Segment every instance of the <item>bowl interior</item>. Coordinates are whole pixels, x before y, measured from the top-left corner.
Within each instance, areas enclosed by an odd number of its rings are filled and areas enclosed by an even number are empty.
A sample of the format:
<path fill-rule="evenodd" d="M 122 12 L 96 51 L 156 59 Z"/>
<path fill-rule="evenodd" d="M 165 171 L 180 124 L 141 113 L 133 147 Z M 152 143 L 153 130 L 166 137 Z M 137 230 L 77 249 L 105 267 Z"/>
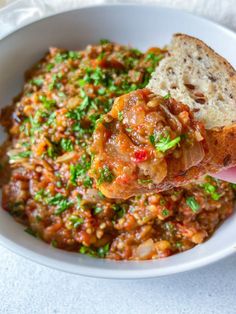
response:
<path fill-rule="evenodd" d="M 23 28 L 8 36 L 0 42 L 0 108 L 10 103 L 12 98 L 19 93 L 23 85 L 24 72 L 42 57 L 50 46 L 72 49 L 82 49 L 88 44 L 96 43 L 100 38 L 106 38 L 124 44 L 129 44 L 139 49 L 144 50 L 152 46 L 163 46 L 169 42 L 173 33 L 178 32 L 186 33 L 202 39 L 236 66 L 235 48 L 236 42 L 236 35 L 227 29 L 205 20 L 180 11 L 153 6 L 120 5 L 116 6 L 102 6 L 86 8 L 68 12 L 44 19 Z M 46 265 L 70 272 L 92 276 L 119 278 L 133 278 L 150 277 L 174 273 L 198 267 L 214 261 L 232 252 L 236 247 L 235 232 L 236 214 L 226 221 L 217 231 L 211 239 L 189 251 L 162 260 L 141 262 L 118 262 L 96 259 L 74 253 L 70 253 L 55 249 L 23 232 L 23 227 L 15 222 L 6 212 L 0 209 L 0 243 L 19 254 Z M 1 128 L 0 133 L 1 139 L 5 136 Z"/>

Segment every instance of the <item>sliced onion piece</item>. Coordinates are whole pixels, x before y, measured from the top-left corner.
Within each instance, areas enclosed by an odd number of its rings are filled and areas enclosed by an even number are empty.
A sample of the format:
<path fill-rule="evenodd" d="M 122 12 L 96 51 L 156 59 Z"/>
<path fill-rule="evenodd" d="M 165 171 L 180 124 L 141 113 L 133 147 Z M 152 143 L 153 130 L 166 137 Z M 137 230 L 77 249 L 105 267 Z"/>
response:
<path fill-rule="evenodd" d="M 155 251 L 155 247 L 154 243 L 152 239 L 149 239 L 143 243 L 139 245 L 136 251 L 136 256 L 140 259 L 144 259 L 151 258 L 152 255 Z"/>
<path fill-rule="evenodd" d="M 183 169 L 181 170 L 187 170 L 192 167 L 195 166 L 197 166 L 203 159 L 205 155 L 204 149 L 202 143 L 198 142 L 193 145 L 193 146 L 185 148 L 184 146 L 183 151 L 183 159 L 182 157 L 183 165 Z"/>

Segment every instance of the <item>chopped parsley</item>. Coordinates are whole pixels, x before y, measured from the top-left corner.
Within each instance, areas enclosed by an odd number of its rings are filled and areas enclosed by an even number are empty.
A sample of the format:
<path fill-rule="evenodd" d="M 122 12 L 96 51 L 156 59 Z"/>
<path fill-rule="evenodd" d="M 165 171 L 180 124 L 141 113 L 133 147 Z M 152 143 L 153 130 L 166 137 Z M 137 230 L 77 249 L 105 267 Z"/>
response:
<path fill-rule="evenodd" d="M 236 184 L 234 183 L 232 183 L 230 184 L 233 189 L 236 190 Z"/>
<path fill-rule="evenodd" d="M 18 153 L 18 154 L 10 156 L 11 161 L 12 160 L 15 160 L 23 158 L 29 158 L 31 155 L 31 151 L 25 151 Z"/>
<path fill-rule="evenodd" d="M 113 204 L 112 207 L 113 210 L 115 211 L 118 218 L 122 218 L 125 214 L 126 212 L 124 207 L 119 204 Z"/>
<path fill-rule="evenodd" d="M 108 242 L 107 244 L 102 247 L 98 248 L 97 253 L 98 257 L 102 258 L 106 257 L 106 256 L 109 251 L 110 246 Z"/>
<path fill-rule="evenodd" d="M 118 120 L 121 121 L 123 120 L 123 113 L 124 112 L 120 111 L 118 113 Z"/>
<path fill-rule="evenodd" d="M 99 43 L 102 45 L 106 44 L 111 43 L 111 41 L 107 39 L 100 39 Z"/>
<path fill-rule="evenodd" d="M 199 185 L 203 188 L 204 188 L 205 193 L 210 195 L 212 199 L 216 201 L 220 199 L 221 195 L 218 193 L 217 192 L 217 188 L 213 185 L 207 182 L 206 183 Z"/>
<path fill-rule="evenodd" d="M 95 207 L 93 211 L 94 215 L 96 215 L 103 211 L 103 208 L 98 206 L 96 207 Z"/>
<path fill-rule="evenodd" d="M 104 58 L 105 54 L 105 52 L 101 52 L 98 56 L 97 60 L 98 59 L 100 61 Z"/>
<path fill-rule="evenodd" d="M 84 223 L 84 219 L 75 215 L 73 215 L 69 217 L 69 220 L 72 224 L 74 228 L 76 228 L 82 224 Z"/>
<path fill-rule="evenodd" d="M 60 145 L 63 150 L 68 152 L 73 151 L 73 144 L 71 140 L 66 138 L 63 138 L 60 143 Z"/>
<path fill-rule="evenodd" d="M 59 73 L 55 74 L 52 75 L 52 80 L 48 87 L 49 87 L 49 90 L 53 90 L 54 88 L 57 89 L 61 89 L 59 88 L 63 85 L 58 81 L 60 81 L 63 75 L 60 71 Z"/>
<path fill-rule="evenodd" d="M 47 71 L 51 71 L 54 67 L 54 64 L 52 63 L 50 63 L 46 65 L 46 69 Z"/>
<path fill-rule="evenodd" d="M 41 87 L 43 85 L 44 81 L 42 78 L 35 78 L 31 80 L 31 82 L 32 84 L 38 86 L 36 87 Z"/>
<path fill-rule="evenodd" d="M 97 255 L 96 251 L 91 248 L 87 246 L 82 245 L 79 250 L 79 253 L 88 255 L 93 257 L 97 256 Z"/>
<path fill-rule="evenodd" d="M 27 227 L 24 231 L 30 235 L 34 237 L 37 237 L 37 233 L 34 231 L 29 227 Z"/>
<path fill-rule="evenodd" d="M 111 183 L 113 181 L 114 177 L 113 173 L 110 171 L 109 167 L 105 165 L 105 166 L 102 167 L 104 168 L 99 169 L 99 174 L 98 183 L 99 185 L 105 182 Z"/>
<path fill-rule="evenodd" d="M 156 63 L 160 61 L 162 59 L 163 59 L 164 56 L 161 54 L 157 55 L 152 52 L 149 52 L 145 58 L 145 61 L 149 61 L 150 60 Z"/>
<path fill-rule="evenodd" d="M 35 218 L 36 222 L 38 222 L 42 221 L 42 217 L 40 215 L 36 215 Z"/>
<path fill-rule="evenodd" d="M 55 215 L 59 215 L 68 209 L 73 203 L 67 199 L 65 199 L 67 198 L 60 193 L 57 193 L 55 196 L 51 197 L 47 200 L 47 203 L 50 205 L 56 206 L 56 209 L 54 213 Z"/>
<path fill-rule="evenodd" d="M 69 51 L 68 54 L 69 58 L 73 60 L 80 59 L 81 57 L 81 53 L 78 51 Z"/>
<path fill-rule="evenodd" d="M 163 137 L 163 136 L 158 139 L 157 138 L 154 134 L 150 136 L 149 139 L 152 145 L 159 151 L 164 153 L 165 152 L 170 149 L 174 147 L 181 141 L 181 137 L 179 136 L 171 140 L 169 134 L 165 137 Z"/>
<path fill-rule="evenodd" d="M 168 209 L 167 210 L 166 208 L 162 210 L 162 214 L 164 217 L 169 216 L 170 213 Z"/>
<path fill-rule="evenodd" d="M 104 199 L 105 197 L 101 191 L 98 191 L 98 194 L 101 199 Z"/>
<path fill-rule="evenodd" d="M 152 183 L 154 181 L 151 179 L 138 179 L 138 183 L 142 185 L 144 185 Z"/>
<path fill-rule="evenodd" d="M 75 165 L 71 165 L 70 168 L 70 180 L 75 186 L 76 184 L 76 182 L 79 177 L 84 177 L 89 169 L 90 169 L 91 165 L 91 161 L 87 159 L 86 155 L 84 153 L 81 158 L 79 163 Z M 88 179 L 87 180 L 88 182 Z"/>
<path fill-rule="evenodd" d="M 194 213 L 197 213 L 200 208 L 200 206 L 196 200 L 192 195 L 191 197 L 187 197 L 186 202 L 186 203 L 191 209 Z"/>
<path fill-rule="evenodd" d="M 163 59 L 164 56 L 161 54 L 157 55 L 152 52 L 150 52 L 146 55 L 145 60 L 146 61 L 150 63 L 148 64 L 152 64 L 147 68 L 147 71 L 151 74 L 155 69 L 155 68 L 158 64 L 161 59 Z"/>
<path fill-rule="evenodd" d="M 66 60 L 68 59 L 68 53 L 66 52 L 61 52 L 63 53 L 58 53 L 55 57 L 55 62 L 57 63 L 61 63 Z"/>
<path fill-rule="evenodd" d="M 102 247 L 101 247 L 96 250 L 90 247 L 82 245 L 80 248 L 79 253 L 88 255 L 94 257 L 104 258 L 107 254 L 109 251 L 110 246 L 108 242 L 107 244 Z"/>
<path fill-rule="evenodd" d="M 54 112 L 50 114 L 46 123 L 48 125 L 54 125 L 55 123 L 56 116 L 56 112 Z"/>
<path fill-rule="evenodd" d="M 166 100 L 167 100 L 171 98 L 171 94 L 169 92 L 164 96 L 162 97 Z"/>
<path fill-rule="evenodd" d="M 39 190 L 39 191 L 35 193 L 34 198 L 35 201 L 41 202 L 46 198 L 50 195 L 49 194 L 45 189 L 43 189 Z"/>
<path fill-rule="evenodd" d="M 178 249 L 182 248 L 183 244 L 180 242 L 176 242 L 175 246 L 176 244 L 176 248 L 180 248 Z"/>
<path fill-rule="evenodd" d="M 58 246 L 58 244 L 56 240 L 55 239 L 51 241 L 51 245 L 55 248 L 59 247 Z"/>
<path fill-rule="evenodd" d="M 50 110 L 54 105 L 55 107 L 56 101 L 52 99 L 47 99 L 46 96 L 42 95 L 41 96 L 40 94 L 39 99 L 42 103 L 46 109 Z"/>
<path fill-rule="evenodd" d="M 86 176 L 83 181 L 83 183 L 84 187 L 89 188 L 91 188 L 93 183 L 92 177 L 91 179 L 89 176 Z"/>
<path fill-rule="evenodd" d="M 52 146 L 49 146 L 47 150 L 47 154 L 50 158 L 54 159 L 57 155 L 57 150 L 55 146 L 54 145 L 50 145 Z"/>

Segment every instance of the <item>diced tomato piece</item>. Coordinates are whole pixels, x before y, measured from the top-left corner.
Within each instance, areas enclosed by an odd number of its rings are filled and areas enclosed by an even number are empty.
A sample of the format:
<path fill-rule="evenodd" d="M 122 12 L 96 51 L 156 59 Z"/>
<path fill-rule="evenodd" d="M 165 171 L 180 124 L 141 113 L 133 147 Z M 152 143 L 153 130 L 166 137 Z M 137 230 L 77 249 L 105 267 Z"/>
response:
<path fill-rule="evenodd" d="M 120 175 L 116 178 L 116 182 L 119 184 L 127 184 L 132 181 L 132 176 L 126 175 L 127 174 L 124 174 Z"/>
<path fill-rule="evenodd" d="M 135 151 L 134 156 L 134 161 L 137 163 L 146 161 L 148 158 L 148 152 L 145 149 L 141 150 Z"/>
<path fill-rule="evenodd" d="M 149 89 L 145 88 L 137 90 L 137 94 L 138 92 L 144 100 L 147 101 L 149 94 L 151 93 Z"/>

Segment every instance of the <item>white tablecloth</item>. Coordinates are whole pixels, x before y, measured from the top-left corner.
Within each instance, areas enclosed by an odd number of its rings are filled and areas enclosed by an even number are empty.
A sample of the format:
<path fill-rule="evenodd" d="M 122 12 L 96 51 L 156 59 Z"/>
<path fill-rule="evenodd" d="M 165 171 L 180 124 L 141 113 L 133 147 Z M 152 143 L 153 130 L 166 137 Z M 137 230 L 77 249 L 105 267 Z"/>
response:
<path fill-rule="evenodd" d="M 199 270 L 169 277 L 148 280 L 130 281 L 117 281 L 86 278 L 72 275 L 49 269 L 26 260 L 0 247 L 0 314 L 35 314 L 51 314 L 55 313 L 66 314 L 80 313 L 91 314 L 101 313 L 126 314 L 162 313 L 167 314 L 196 314 L 232 314 L 236 313 L 236 255 Z M 100 1 L 66 0 L 50 0 L 46 1 L 40 0 L 29 0 L 19 1 L 0 0 L 0 6 L 7 5 L 11 8 L 0 10 L 0 38 L 13 29 L 45 15 L 49 15 L 60 11 Z M 205 16 L 236 30 L 236 0 L 156 0 L 151 3 L 180 8 Z"/>

